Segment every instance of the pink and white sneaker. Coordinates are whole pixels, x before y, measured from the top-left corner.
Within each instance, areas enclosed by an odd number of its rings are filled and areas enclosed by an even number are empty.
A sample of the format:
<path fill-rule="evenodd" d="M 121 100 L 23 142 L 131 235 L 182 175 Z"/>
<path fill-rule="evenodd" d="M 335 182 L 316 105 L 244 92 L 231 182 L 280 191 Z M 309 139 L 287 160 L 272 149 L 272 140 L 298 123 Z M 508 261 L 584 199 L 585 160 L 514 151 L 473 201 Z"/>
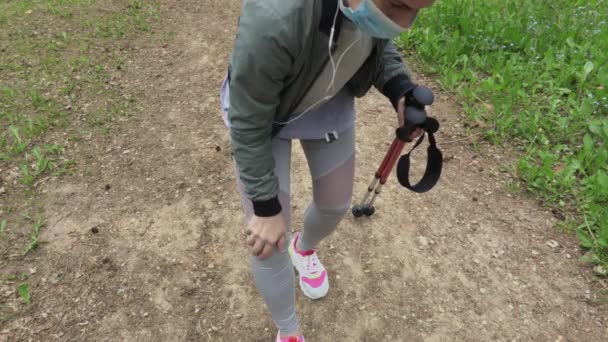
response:
<path fill-rule="evenodd" d="M 280 333 L 277 334 L 276 342 L 305 342 L 304 337 L 302 336 L 292 336 L 281 338 L 280 337 Z"/>
<path fill-rule="evenodd" d="M 296 244 L 300 236 L 300 231 L 294 235 L 294 237 L 289 246 L 288 250 L 293 264 L 299 275 L 299 284 L 301 289 L 306 296 L 312 299 L 318 299 L 324 297 L 328 292 L 329 284 L 326 270 L 319 260 L 315 251 L 313 250 L 301 251 L 296 249 Z"/>

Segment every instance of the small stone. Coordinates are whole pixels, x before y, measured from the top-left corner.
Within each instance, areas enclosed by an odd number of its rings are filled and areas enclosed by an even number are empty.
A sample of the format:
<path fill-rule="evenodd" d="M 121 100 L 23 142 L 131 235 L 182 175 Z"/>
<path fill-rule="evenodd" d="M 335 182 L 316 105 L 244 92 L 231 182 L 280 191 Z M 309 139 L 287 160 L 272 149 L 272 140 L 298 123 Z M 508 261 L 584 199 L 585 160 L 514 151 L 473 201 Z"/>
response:
<path fill-rule="evenodd" d="M 208 265 L 209 270 L 210 269 L 214 269 L 215 265 L 212 263 Z"/>
<path fill-rule="evenodd" d="M 341 279 L 340 275 L 336 275 L 336 279 L 339 279 L 337 280 Z"/>
<path fill-rule="evenodd" d="M 0 194 L 2 194 L 6 193 L 6 191 L 5 187 L 0 187 Z"/>
<path fill-rule="evenodd" d="M 92 226 L 91 231 L 93 234 L 98 234 L 99 232 L 98 228 L 97 227 L 93 227 Z"/>
<path fill-rule="evenodd" d="M 365 310 L 365 305 L 361 305 L 359 308 L 360 312 L 361 311 Z"/>
<path fill-rule="evenodd" d="M 216 152 L 220 152 L 221 151 L 221 147 L 220 146 L 216 146 L 215 148 Z"/>
<path fill-rule="evenodd" d="M 501 250 L 492 254 L 493 258 L 499 259 L 497 258 L 499 258 L 506 253 L 505 252 L 504 250 L 503 250 Z"/>
<path fill-rule="evenodd" d="M 571 257 L 571 256 L 568 252 L 566 255 L 567 260 L 568 259 L 572 258 Z"/>
<path fill-rule="evenodd" d="M 539 254 L 541 253 L 536 250 L 532 250 L 532 252 L 531 252 L 533 256 L 536 256 L 541 255 Z"/>
<path fill-rule="evenodd" d="M 480 293 L 482 294 L 484 294 L 488 291 L 484 288 L 480 288 Z"/>
<path fill-rule="evenodd" d="M 550 240 L 546 242 L 547 245 L 552 248 L 555 248 L 559 247 L 559 243 L 557 241 L 553 240 Z"/>
<path fill-rule="evenodd" d="M 128 150 L 124 150 L 123 153 L 124 154 L 129 154 L 131 151 L 127 149 Z"/>
<path fill-rule="evenodd" d="M 244 316 L 240 313 L 238 313 L 234 316 L 238 319 L 239 319 L 243 317 Z"/>
<path fill-rule="evenodd" d="M 428 239 L 424 236 L 419 236 L 418 239 L 419 244 L 423 247 L 427 247 L 429 243 Z"/>
<path fill-rule="evenodd" d="M 266 332 L 270 331 L 269 330 L 269 328 L 267 327 L 263 330 Z"/>

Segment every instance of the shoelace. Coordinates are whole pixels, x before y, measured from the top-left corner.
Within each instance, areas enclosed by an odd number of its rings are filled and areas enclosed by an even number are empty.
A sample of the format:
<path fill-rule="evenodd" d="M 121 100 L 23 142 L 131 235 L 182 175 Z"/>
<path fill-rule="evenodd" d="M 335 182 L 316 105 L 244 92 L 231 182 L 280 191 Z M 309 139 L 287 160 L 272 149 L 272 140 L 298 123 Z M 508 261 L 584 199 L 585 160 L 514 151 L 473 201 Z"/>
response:
<path fill-rule="evenodd" d="M 316 254 L 316 253 L 306 257 L 306 263 L 305 267 L 307 272 L 311 274 L 314 274 L 320 271 L 319 264 L 320 266 L 320 262 Z"/>

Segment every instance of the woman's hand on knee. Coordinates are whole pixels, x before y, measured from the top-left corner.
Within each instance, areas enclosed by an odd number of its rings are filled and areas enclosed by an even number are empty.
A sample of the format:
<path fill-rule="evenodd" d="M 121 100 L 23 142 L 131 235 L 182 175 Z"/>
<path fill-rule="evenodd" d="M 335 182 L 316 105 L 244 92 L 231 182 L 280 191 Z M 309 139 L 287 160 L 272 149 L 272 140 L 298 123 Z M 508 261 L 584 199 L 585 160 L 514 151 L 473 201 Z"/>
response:
<path fill-rule="evenodd" d="M 263 260 L 271 256 L 275 248 L 276 247 L 282 250 L 284 246 L 286 237 L 286 228 L 285 221 L 282 215 L 279 214 L 271 217 L 259 217 L 254 215 L 248 224 L 247 233 L 248 234 L 247 243 L 251 250 L 252 255 L 256 256 L 258 259 Z"/>

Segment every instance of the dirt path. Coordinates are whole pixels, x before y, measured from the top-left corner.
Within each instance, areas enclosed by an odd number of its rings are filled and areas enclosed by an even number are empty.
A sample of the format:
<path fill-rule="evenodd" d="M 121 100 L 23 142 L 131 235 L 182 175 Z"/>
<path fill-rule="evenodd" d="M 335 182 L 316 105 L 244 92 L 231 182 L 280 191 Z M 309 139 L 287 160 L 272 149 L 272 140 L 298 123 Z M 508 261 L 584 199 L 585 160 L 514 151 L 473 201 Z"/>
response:
<path fill-rule="evenodd" d="M 79 146 L 81 174 L 47 183 L 44 202 L 49 223 L 42 238 L 50 241 L 26 260 L 9 263 L 9 268 L 20 269 L 33 262 L 38 268 L 31 277 L 33 304 L 26 314 L 0 327 L 0 341 L 30 340 L 35 341 L 271 341 L 276 332 L 252 283 L 242 233 L 242 220 L 217 93 L 231 47 L 240 1 L 174 0 L 163 2 L 162 34 L 176 32 L 167 46 L 154 39 L 134 43 L 140 51 L 121 80 L 126 89 L 143 95 L 143 112 L 109 139 L 96 138 Z M 394 178 L 377 203 L 378 213 L 370 220 L 344 219 L 335 235 L 322 244 L 319 252 L 330 273 L 331 291 L 327 298 L 313 303 L 298 293 L 298 311 L 309 341 L 523 341 L 607 341 L 608 316 L 599 303 L 601 289 L 593 287 L 590 276 L 577 260 L 580 256 L 575 240 L 554 230 L 555 218 L 532 200 L 509 194 L 504 188 L 509 177 L 498 169 L 506 162 L 499 151 L 484 147 L 474 152 L 462 138 L 463 131 L 457 107 L 441 94 L 433 112 L 444 121 L 439 138 L 447 160 L 441 184 L 429 194 L 415 195 L 398 188 Z M 393 133 L 391 107 L 383 97 L 375 93 L 358 102 L 358 150 L 356 195 L 359 199 Z M 296 228 L 311 191 L 301 150 L 296 146 L 293 202 Z M 560 242 L 558 247 L 547 246 L 548 239 Z"/>

